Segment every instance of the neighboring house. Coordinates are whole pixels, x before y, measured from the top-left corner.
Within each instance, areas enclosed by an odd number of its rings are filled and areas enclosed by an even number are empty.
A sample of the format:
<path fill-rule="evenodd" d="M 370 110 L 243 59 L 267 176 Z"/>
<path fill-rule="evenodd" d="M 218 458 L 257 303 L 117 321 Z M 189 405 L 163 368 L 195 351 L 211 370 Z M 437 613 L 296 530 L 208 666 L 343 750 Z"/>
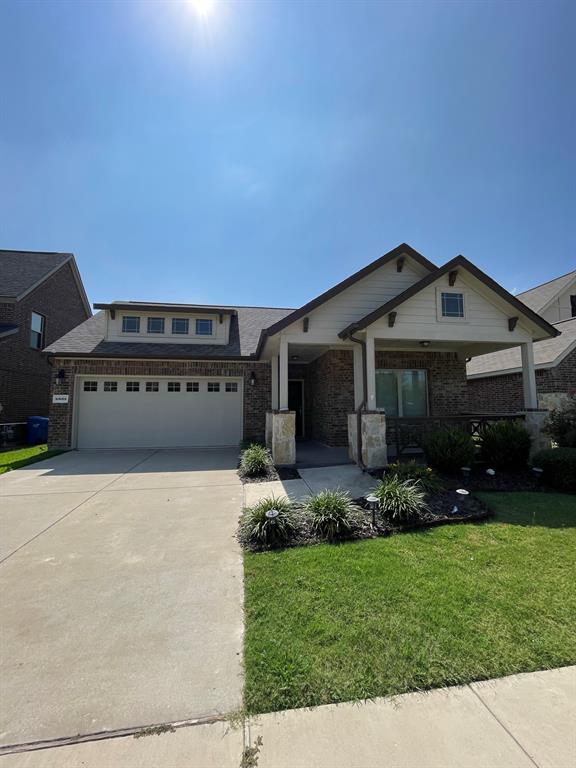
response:
<path fill-rule="evenodd" d="M 551 323 L 561 335 L 555 338 L 537 342 L 534 346 L 534 360 L 536 372 L 536 382 L 539 408 L 556 408 L 568 395 L 576 391 L 576 270 L 567 274 L 518 295 L 518 299 Z M 487 414 L 491 412 L 520 410 L 523 406 L 522 364 L 520 347 L 472 358 L 467 367 L 470 407 Z"/>
<path fill-rule="evenodd" d="M 100 312 L 46 349 L 53 359 L 53 404 L 51 408 L 50 442 L 54 447 L 107 448 L 237 445 L 242 438 L 258 439 L 265 434 L 278 463 L 293 463 L 297 436 L 304 436 L 332 446 L 357 445 L 356 425 L 360 423 L 361 455 L 369 465 L 382 460 L 381 444 L 395 419 L 449 417 L 468 412 L 466 358 L 522 344 L 526 408 L 536 407 L 532 343 L 557 336 L 559 331 L 460 255 L 439 268 L 404 243 L 297 310 L 252 307 L 157 304 L 127 301 L 93 305 Z"/>
<path fill-rule="evenodd" d="M 51 371 L 43 349 L 92 315 L 73 254 L 61 253 L 0 250 L 0 424 L 21 423 L 30 415 L 48 416 Z"/>

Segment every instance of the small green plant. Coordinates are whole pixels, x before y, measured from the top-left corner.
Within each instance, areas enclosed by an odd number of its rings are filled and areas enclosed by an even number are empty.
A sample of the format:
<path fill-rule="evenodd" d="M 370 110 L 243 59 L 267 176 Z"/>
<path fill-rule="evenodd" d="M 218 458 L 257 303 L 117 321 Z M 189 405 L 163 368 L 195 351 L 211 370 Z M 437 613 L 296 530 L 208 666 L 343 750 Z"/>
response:
<path fill-rule="evenodd" d="M 546 484 L 560 491 L 572 493 L 576 493 L 576 448 L 566 447 L 544 450 L 539 452 L 532 457 L 532 466 L 540 468 L 544 470 L 543 479 Z"/>
<path fill-rule="evenodd" d="M 348 492 L 338 490 L 326 490 L 312 496 L 306 501 L 305 510 L 309 518 L 312 530 L 321 537 L 330 540 L 334 540 L 347 537 L 354 533 L 359 527 L 364 515 L 360 507 L 353 502 Z"/>
<path fill-rule="evenodd" d="M 441 471 L 450 472 L 459 471 L 462 466 L 469 466 L 473 463 L 475 454 L 474 441 L 469 434 L 458 428 L 445 428 L 430 433 L 424 438 L 423 446 L 426 457 L 431 466 Z"/>
<path fill-rule="evenodd" d="M 524 426 L 514 421 L 501 421 L 488 425 L 481 433 L 481 457 L 488 466 L 500 469 L 520 469 L 526 466 L 529 458 L 531 442 L 530 435 Z"/>
<path fill-rule="evenodd" d="M 422 489 L 426 494 L 435 494 L 441 492 L 443 489 L 441 482 L 432 468 L 421 464 L 417 464 L 414 460 L 404 463 L 399 462 L 391 464 L 386 468 L 384 478 L 395 477 L 401 480 L 414 480 Z"/>
<path fill-rule="evenodd" d="M 403 480 L 396 476 L 392 476 L 383 480 L 372 492 L 378 498 L 380 511 L 385 519 L 396 522 L 406 522 L 418 519 L 427 508 L 425 501 L 425 492 L 416 480 Z"/>
<path fill-rule="evenodd" d="M 239 472 L 241 476 L 252 477 L 263 476 L 267 474 L 269 469 L 272 465 L 272 459 L 269 451 L 263 446 L 256 444 L 252 444 L 241 453 L 240 460 Z"/>
<path fill-rule="evenodd" d="M 239 538 L 242 544 L 247 545 L 251 544 L 271 548 L 284 546 L 297 535 L 300 527 L 300 521 L 290 501 L 286 498 L 277 498 L 271 496 L 263 499 L 253 506 L 244 508 L 240 519 Z M 274 509 L 277 513 L 274 517 L 266 514 Z"/>
<path fill-rule="evenodd" d="M 576 394 L 570 396 L 566 402 L 559 408 L 551 412 L 545 424 L 544 430 L 554 441 L 560 447 L 569 447 L 576 448 Z"/>

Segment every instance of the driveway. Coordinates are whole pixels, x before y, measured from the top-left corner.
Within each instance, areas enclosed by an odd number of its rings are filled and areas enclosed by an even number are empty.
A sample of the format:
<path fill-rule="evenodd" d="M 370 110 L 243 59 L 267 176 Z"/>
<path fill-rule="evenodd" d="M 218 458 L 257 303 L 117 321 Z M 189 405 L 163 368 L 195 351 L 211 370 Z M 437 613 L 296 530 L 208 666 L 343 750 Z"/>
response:
<path fill-rule="evenodd" d="M 242 487 L 235 472 L 237 450 L 196 449 L 171 451 L 107 451 L 70 453 L 0 476 L 0 582 L 1 598 L 0 674 L 2 680 L 0 746 L 187 719 L 234 710 L 241 704 L 242 596 L 242 561 L 234 536 L 242 501 Z"/>

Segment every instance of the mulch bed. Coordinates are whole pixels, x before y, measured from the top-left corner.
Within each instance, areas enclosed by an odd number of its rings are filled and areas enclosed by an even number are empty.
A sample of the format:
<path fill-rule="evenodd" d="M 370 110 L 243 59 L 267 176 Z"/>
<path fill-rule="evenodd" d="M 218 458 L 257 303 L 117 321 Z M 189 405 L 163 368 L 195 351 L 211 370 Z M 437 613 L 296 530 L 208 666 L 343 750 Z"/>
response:
<path fill-rule="evenodd" d="M 248 477 L 248 476 L 239 475 L 241 482 L 245 484 L 270 482 L 279 480 L 282 481 L 297 479 L 301 479 L 297 469 L 290 467 L 277 467 L 270 465 L 265 475 L 255 476 Z"/>

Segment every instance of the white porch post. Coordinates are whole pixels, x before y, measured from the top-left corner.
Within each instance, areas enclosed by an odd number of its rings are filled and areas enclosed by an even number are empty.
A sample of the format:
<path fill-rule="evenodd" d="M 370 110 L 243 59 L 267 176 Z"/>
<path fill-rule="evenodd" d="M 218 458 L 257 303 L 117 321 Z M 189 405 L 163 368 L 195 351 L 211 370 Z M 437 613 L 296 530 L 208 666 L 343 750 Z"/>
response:
<path fill-rule="evenodd" d="M 274 355 L 271 360 L 271 406 L 272 410 L 278 410 L 279 406 L 279 355 Z"/>
<path fill-rule="evenodd" d="M 354 406 L 357 410 L 364 400 L 363 371 L 363 361 L 362 346 L 359 344 L 355 344 L 353 352 L 354 378 Z"/>
<path fill-rule="evenodd" d="M 538 406 L 534 359 L 533 342 L 521 343 L 522 374 L 524 399 L 524 407 L 527 409 L 536 409 Z"/>
<path fill-rule="evenodd" d="M 370 329 L 368 329 L 366 335 L 366 358 L 367 380 L 367 393 L 368 399 L 366 408 L 369 410 L 376 410 L 376 391 L 375 368 L 375 351 L 374 336 L 370 333 Z"/>
<path fill-rule="evenodd" d="M 280 362 L 279 367 L 279 410 L 283 411 L 288 409 L 288 343 L 286 339 L 281 339 L 280 344 L 280 349 L 279 358 Z"/>

